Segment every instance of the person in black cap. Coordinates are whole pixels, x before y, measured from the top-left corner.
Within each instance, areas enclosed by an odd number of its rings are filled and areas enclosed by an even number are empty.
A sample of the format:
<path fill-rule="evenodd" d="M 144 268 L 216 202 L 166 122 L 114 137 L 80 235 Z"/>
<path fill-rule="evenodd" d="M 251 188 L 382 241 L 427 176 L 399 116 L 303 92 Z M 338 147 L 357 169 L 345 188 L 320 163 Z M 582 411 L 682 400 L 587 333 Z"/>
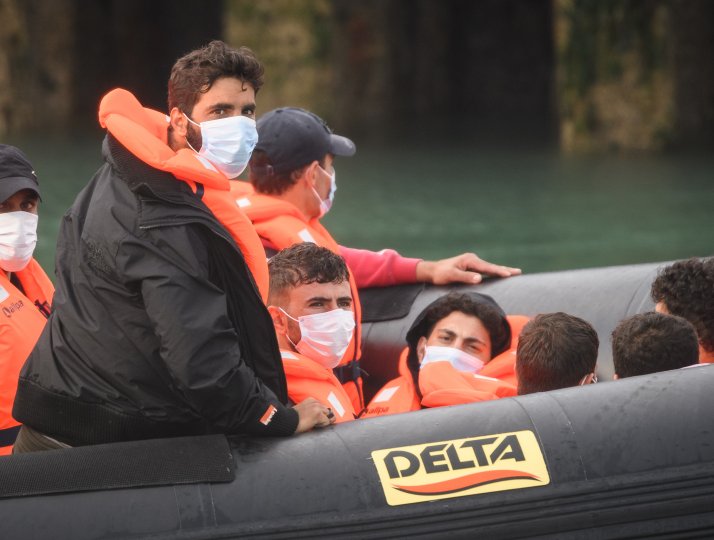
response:
<path fill-rule="evenodd" d="M 322 234 L 328 233 L 318 227 L 320 218 L 330 211 L 337 187 L 334 160 L 336 156 L 350 157 L 356 153 L 356 146 L 350 139 L 333 133 L 324 121 L 312 112 L 299 108 L 287 107 L 273 110 L 262 116 L 257 123 L 259 140 L 251 157 L 249 177 L 256 193 L 289 204 L 293 214 L 297 209 L 311 234 L 313 225 Z M 483 274 L 506 277 L 522 273 L 519 269 L 493 264 L 483 260 L 470 252 L 439 261 L 426 261 L 419 259 L 405 259 L 390 249 L 377 252 L 339 247 L 340 251 L 352 268 L 359 287 L 376 286 L 418 282 L 441 284 L 460 282 L 471 284 L 480 282 Z M 292 213 L 284 205 L 275 205 L 279 210 L 265 211 L 266 201 L 258 198 L 257 202 L 248 197 L 239 203 L 255 222 L 263 223 L 273 218 Z M 265 228 L 261 227 L 263 242 L 268 248 L 283 249 L 286 245 L 274 245 L 280 241 Z M 251 209 L 256 205 L 262 208 Z"/>
<path fill-rule="evenodd" d="M 357 320 L 355 343 L 359 341 L 360 332 L 358 288 L 420 282 L 443 284 L 455 282 L 479 283 L 484 273 L 505 277 L 521 273 L 519 269 L 500 266 L 484 261 L 471 252 L 438 261 L 428 261 L 402 257 L 394 250 L 371 251 L 347 248 L 338 244 L 319 220 L 330 210 L 337 189 L 334 162 L 336 156 L 350 157 L 356 153 L 355 144 L 348 138 L 335 134 L 320 117 L 304 109 L 288 107 L 276 109 L 265 114 L 257 122 L 259 139 L 250 161 L 249 177 L 255 191 L 254 195 L 236 200 L 252 221 L 269 255 L 296 243 L 309 241 L 330 249 L 344 257 L 352 274 L 353 296 L 356 300 L 355 313 Z M 345 383 L 357 411 L 364 406 L 361 394 L 358 345 L 347 351 L 343 363 L 336 370 L 336 376 Z"/>
<path fill-rule="evenodd" d="M 515 395 L 516 389 L 512 384 L 490 376 L 484 376 L 482 372 L 494 358 L 508 350 L 512 340 L 511 328 L 505 313 L 490 296 L 473 293 L 451 293 L 439 298 L 427 306 L 417 317 L 406 334 L 407 347 L 400 362 L 400 376 L 386 384 L 372 399 L 363 417 L 379 416 L 416 410 L 426 407 L 444 406 L 488 400 Z"/>
<path fill-rule="evenodd" d="M 32 166 L 23 152 L 14 146 L 0 145 L 0 455 L 10 453 L 21 426 L 10 414 L 17 388 L 18 375 L 26 359 L 36 342 L 46 323 L 54 290 L 53 285 L 41 267 L 32 256 L 37 240 L 39 185 Z"/>

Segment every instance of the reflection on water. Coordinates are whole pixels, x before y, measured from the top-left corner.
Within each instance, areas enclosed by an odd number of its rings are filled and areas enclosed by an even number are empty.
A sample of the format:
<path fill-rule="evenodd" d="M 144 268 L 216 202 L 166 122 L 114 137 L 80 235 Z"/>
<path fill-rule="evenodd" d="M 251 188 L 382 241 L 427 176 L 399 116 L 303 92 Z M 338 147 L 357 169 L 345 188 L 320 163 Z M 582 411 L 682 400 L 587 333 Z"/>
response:
<path fill-rule="evenodd" d="M 405 255 L 432 258 L 444 257 L 472 249 L 484 258 L 524 269 L 528 272 L 666 260 L 714 253 L 714 184 L 714 158 L 671 157 L 641 158 L 574 158 L 545 153 L 483 152 L 476 148 L 431 149 L 427 152 L 397 152 L 387 155 L 369 151 L 359 152 L 355 158 L 338 159 L 336 163 L 339 189 L 333 211 L 325 219 L 337 239 L 346 245 L 376 249 L 395 246 Z"/>
<path fill-rule="evenodd" d="M 355 158 L 336 158 L 338 191 L 332 211 L 324 220 L 336 239 L 344 245 L 373 249 L 396 248 L 404 255 L 434 259 L 472 250 L 484 258 L 523 269 L 528 272 L 656 261 L 714 254 L 714 158 L 685 156 L 635 157 L 563 157 L 547 152 L 486 151 L 478 147 L 459 147 L 396 149 L 390 151 L 359 145 Z M 43 201 L 40 211 L 40 240 L 36 256 L 50 273 L 54 267 L 54 246 L 60 218 L 100 164 L 100 139 L 77 142 L 7 141 L 26 150 L 39 175 Z"/>

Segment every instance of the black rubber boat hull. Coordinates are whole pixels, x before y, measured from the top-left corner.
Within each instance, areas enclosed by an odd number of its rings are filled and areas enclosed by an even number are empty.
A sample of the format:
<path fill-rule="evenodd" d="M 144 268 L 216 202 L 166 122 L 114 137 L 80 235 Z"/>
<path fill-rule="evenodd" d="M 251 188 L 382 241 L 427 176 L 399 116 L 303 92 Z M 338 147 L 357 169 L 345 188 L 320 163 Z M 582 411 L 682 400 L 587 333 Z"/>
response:
<path fill-rule="evenodd" d="M 320 538 L 324 537 L 357 538 L 421 537 L 438 538 L 529 538 L 555 536 L 573 538 L 706 537 L 714 536 L 714 365 L 528 396 L 359 421 L 287 439 L 233 439 L 228 447 L 220 436 L 173 440 L 173 451 L 167 451 L 166 441 L 150 441 L 9 457 L 0 461 L 0 515 L 4 538 Z M 549 292 L 568 282 L 588 290 L 601 271 L 612 276 L 628 275 L 627 268 L 557 274 L 532 276 L 517 279 L 537 285 L 541 297 L 518 311 L 560 308 Z M 605 327 L 613 326 L 625 312 L 650 309 L 640 296 L 640 280 L 620 289 L 616 309 L 606 310 L 604 302 L 576 303 L 577 313 Z M 504 298 L 521 287 L 515 279 L 489 284 L 489 293 L 511 310 Z M 127 477 L 140 476 L 142 466 L 152 472 L 143 487 L 121 486 L 122 466 L 127 468 Z M 48 482 L 54 486 L 72 485 L 75 492 L 40 494 Z M 374 323 L 370 335 L 391 322 Z M 640 278 L 655 269 L 637 268 Z"/>

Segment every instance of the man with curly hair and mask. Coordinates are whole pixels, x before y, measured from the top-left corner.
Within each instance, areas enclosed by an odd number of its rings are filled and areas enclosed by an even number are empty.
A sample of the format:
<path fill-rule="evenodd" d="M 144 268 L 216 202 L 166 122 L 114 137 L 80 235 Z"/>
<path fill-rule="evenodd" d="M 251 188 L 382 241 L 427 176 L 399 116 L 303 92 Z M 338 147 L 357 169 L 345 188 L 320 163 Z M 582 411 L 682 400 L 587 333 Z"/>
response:
<path fill-rule="evenodd" d="M 679 316 L 689 321 L 695 328 L 699 343 L 699 363 L 714 363 L 714 258 L 692 258 L 677 262 L 660 270 L 657 277 L 652 284 L 651 295 L 656 304 L 655 308 L 657 312 Z"/>
<path fill-rule="evenodd" d="M 349 280 L 349 272 L 343 258 L 327 249 L 311 243 L 300 243 L 280 251 L 269 261 L 270 279 L 268 306 L 276 332 L 287 380 L 288 396 L 295 404 L 309 397 L 315 398 L 329 408 L 337 423 L 354 420 L 356 414 L 351 400 L 332 370 L 339 362 L 353 337 L 355 327 L 353 301 Z"/>

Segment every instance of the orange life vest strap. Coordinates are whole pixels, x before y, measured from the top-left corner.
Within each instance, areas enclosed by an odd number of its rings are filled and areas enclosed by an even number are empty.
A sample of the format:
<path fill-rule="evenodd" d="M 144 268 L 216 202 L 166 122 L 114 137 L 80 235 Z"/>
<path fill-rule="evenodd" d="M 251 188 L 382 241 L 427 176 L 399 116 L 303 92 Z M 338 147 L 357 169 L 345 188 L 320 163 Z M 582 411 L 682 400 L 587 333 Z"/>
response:
<path fill-rule="evenodd" d="M 516 388 L 511 385 L 500 380 L 476 374 L 461 372 L 457 370 L 447 361 L 430 363 L 421 369 L 419 375 L 419 384 L 422 395 L 422 405 L 426 407 L 444 406 L 491 400 L 516 395 Z"/>
<path fill-rule="evenodd" d="M 23 289 L 25 296 L 32 301 L 47 317 L 54 293 L 54 286 L 49 278 L 37 261 L 33 258 L 23 270 L 15 273 Z"/>
<path fill-rule="evenodd" d="M 288 395 L 293 402 L 298 403 L 309 397 L 317 399 L 336 413 L 336 423 L 354 420 L 355 412 L 352 401 L 345 391 L 343 387 L 330 370 L 326 369 L 307 357 L 296 352 L 281 350 L 283 365 L 286 374 L 288 389 Z"/>
<path fill-rule="evenodd" d="M 360 418 L 367 418 L 386 415 L 403 413 L 421 409 L 421 405 L 413 383 L 411 374 L 400 376 L 387 383 L 375 395 Z"/>

